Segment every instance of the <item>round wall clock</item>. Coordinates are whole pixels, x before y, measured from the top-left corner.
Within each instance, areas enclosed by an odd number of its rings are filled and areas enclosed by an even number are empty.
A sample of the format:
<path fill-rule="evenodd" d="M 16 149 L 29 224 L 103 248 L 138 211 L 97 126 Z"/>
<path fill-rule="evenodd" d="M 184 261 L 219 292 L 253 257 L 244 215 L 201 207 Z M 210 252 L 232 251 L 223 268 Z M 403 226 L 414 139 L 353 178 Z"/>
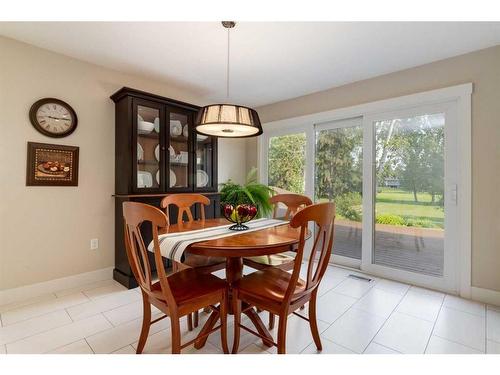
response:
<path fill-rule="evenodd" d="M 63 101 L 53 98 L 45 98 L 39 100 L 32 105 L 29 114 L 30 120 L 35 129 L 41 133 L 50 137 L 58 138 L 67 136 L 75 130 L 77 126 L 77 117 L 75 112 L 71 106 Z"/>

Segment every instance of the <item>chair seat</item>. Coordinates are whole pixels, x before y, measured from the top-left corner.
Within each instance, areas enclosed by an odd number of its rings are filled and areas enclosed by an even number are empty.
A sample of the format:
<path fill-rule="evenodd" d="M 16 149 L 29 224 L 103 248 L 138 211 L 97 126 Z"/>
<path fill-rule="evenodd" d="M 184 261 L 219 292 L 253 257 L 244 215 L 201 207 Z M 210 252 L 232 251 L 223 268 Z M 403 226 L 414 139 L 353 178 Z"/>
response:
<path fill-rule="evenodd" d="M 246 276 L 241 279 L 233 285 L 240 293 L 255 296 L 261 299 L 271 300 L 279 303 L 283 301 L 287 289 L 292 275 L 290 273 L 278 268 L 270 267 L 263 270 L 257 271 Z M 305 281 L 299 278 L 298 280 L 296 289 L 292 301 L 300 297 L 305 289 L 306 285 Z"/>
<path fill-rule="evenodd" d="M 272 266 L 277 267 L 281 266 L 285 264 L 291 263 L 293 264 L 295 257 L 284 253 L 278 253 L 280 254 L 265 255 L 261 256 L 247 257 L 244 259 L 246 260 L 260 264 L 266 266 Z"/>
<path fill-rule="evenodd" d="M 226 288 L 226 282 L 223 280 L 211 274 L 200 273 L 191 267 L 168 276 L 169 284 L 174 298 L 177 304 L 181 305 L 191 300 L 217 292 Z M 152 285 L 152 290 L 154 297 L 160 300 L 165 301 L 161 288 L 160 282 L 158 281 Z"/>
<path fill-rule="evenodd" d="M 226 258 L 216 257 L 204 256 L 190 253 L 186 252 L 185 258 L 182 264 L 192 268 L 203 267 L 211 266 L 223 263 L 225 264 Z"/>

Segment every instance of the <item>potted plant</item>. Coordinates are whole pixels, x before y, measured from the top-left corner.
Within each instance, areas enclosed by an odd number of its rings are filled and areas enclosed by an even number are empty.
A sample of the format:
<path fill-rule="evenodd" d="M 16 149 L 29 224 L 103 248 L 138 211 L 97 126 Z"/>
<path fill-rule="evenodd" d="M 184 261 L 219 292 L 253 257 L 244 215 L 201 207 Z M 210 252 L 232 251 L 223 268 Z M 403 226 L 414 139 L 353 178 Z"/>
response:
<path fill-rule="evenodd" d="M 243 223 L 249 221 L 255 217 L 263 217 L 268 215 L 272 210 L 272 206 L 269 202 L 269 198 L 274 194 L 274 190 L 267 186 L 257 182 L 257 171 L 254 167 L 248 174 L 244 185 L 237 184 L 231 180 L 221 184 L 221 206 L 223 215 L 230 221 L 237 224 L 229 228 L 235 230 L 242 230 L 249 229 Z"/>

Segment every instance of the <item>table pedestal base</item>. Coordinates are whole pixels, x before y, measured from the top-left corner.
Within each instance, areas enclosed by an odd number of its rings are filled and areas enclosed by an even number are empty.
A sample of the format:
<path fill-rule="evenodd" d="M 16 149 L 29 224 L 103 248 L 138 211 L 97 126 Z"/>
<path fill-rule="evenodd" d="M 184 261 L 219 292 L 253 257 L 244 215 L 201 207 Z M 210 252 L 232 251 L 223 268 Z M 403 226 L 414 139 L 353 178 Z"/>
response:
<path fill-rule="evenodd" d="M 226 279 L 229 285 L 228 314 L 233 315 L 231 285 L 242 277 L 243 273 L 243 258 L 226 258 Z M 249 305 L 243 304 L 242 309 L 243 313 L 248 317 L 255 327 L 260 335 L 265 337 L 272 342 L 273 338 L 272 337 L 257 313 L 254 308 L 249 308 Z M 200 336 L 210 331 L 216 324 L 219 319 L 219 312 L 214 310 L 203 327 L 199 334 Z M 208 338 L 208 336 L 196 341 L 194 345 L 195 349 L 201 349 L 205 344 Z M 273 346 L 268 340 L 262 340 L 263 344 L 268 347 Z"/>

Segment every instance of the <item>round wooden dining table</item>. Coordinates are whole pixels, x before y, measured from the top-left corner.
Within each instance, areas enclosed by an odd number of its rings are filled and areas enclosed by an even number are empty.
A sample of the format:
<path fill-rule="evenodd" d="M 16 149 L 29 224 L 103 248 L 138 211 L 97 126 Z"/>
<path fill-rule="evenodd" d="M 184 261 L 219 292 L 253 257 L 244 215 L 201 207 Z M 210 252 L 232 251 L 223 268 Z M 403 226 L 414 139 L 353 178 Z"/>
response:
<path fill-rule="evenodd" d="M 300 228 L 292 228 L 285 220 L 282 225 L 247 232 L 243 231 L 232 236 L 197 242 L 190 245 L 186 250 L 193 254 L 214 257 L 226 257 L 226 278 L 229 288 L 229 301 L 228 312 L 232 315 L 231 300 L 231 285 L 243 276 L 243 258 L 248 257 L 275 254 L 291 250 L 299 241 L 300 235 Z M 160 234 L 184 232 L 219 226 L 228 225 L 228 220 L 221 218 L 217 218 L 172 225 L 160 231 Z M 272 341 L 272 337 L 254 308 L 247 306 L 242 306 L 242 312 L 246 314 L 257 330 L 259 334 Z M 199 334 L 200 336 L 212 330 L 219 318 L 219 312 L 214 309 Z M 200 349 L 205 345 L 207 337 L 195 342 L 195 348 Z M 271 346 L 268 341 L 262 340 L 264 345 Z"/>

